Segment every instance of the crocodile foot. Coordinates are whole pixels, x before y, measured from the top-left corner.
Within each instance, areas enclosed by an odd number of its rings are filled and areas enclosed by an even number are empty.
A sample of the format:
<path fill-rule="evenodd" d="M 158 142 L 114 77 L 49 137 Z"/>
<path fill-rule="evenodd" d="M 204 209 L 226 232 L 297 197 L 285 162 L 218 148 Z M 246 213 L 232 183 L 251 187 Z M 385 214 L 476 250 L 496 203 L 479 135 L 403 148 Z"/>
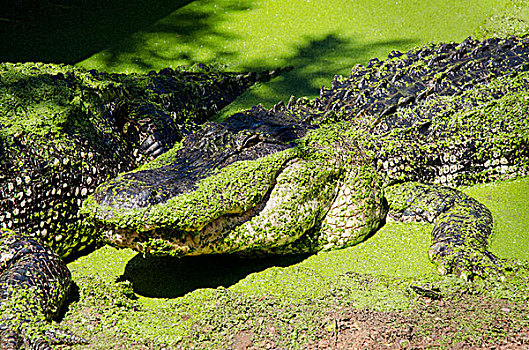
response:
<path fill-rule="evenodd" d="M 493 222 L 492 214 L 485 206 L 474 199 L 455 189 L 441 186 L 416 183 L 406 183 L 389 187 L 386 192 L 390 206 L 390 217 L 399 221 L 407 222 L 412 221 L 433 223 L 434 227 L 432 233 L 432 242 L 429 252 L 430 259 L 436 264 L 441 275 L 453 274 L 470 281 L 474 276 L 488 277 L 493 276 L 503 277 L 506 266 L 499 258 L 487 250 L 488 241 L 492 232 Z"/>
<path fill-rule="evenodd" d="M 437 264 L 438 271 L 443 275 L 449 273 L 454 274 L 466 280 L 470 280 L 475 276 L 487 277 L 494 276 L 502 277 L 506 268 L 500 259 L 490 252 L 486 250 L 488 237 L 491 233 L 493 220 L 490 211 L 482 204 L 468 197 L 458 202 L 437 218 L 432 234 L 433 242 L 429 251 L 430 259 Z"/>

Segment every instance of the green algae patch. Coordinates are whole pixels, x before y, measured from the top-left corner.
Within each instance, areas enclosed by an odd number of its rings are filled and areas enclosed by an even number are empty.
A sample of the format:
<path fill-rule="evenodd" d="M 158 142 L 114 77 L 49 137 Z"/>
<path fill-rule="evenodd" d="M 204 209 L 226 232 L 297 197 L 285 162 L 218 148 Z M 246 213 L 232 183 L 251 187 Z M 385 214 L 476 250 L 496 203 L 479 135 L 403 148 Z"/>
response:
<path fill-rule="evenodd" d="M 473 197 L 488 207 L 492 211 L 494 222 L 494 229 L 490 247 L 492 252 L 503 258 L 529 260 L 529 252 L 527 248 L 529 245 L 529 213 L 528 209 L 529 197 L 529 178 L 521 178 L 516 180 L 497 183 L 478 185 L 462 189 L 465 193 Z"/>
<path fill-rule="evenodd" d="M 341 293 L 343 303 L 346 290 L 348 302 L 356 307 L 370 307 L 378 309 L 400 309 L 409 306 L 409 297 L 406 280 L 424 276 L 437 275 L 435 268 L 429 261 L 427 251 L 430 244 L 430 233 L 432 225 L 424 224 L 408 224 L 392 223 L 385 226 L 369 239 L 355 246 L 340 250 L 318 253 L 293 266 L 281 268 L 275 267 L 253 274 L 233 285 L 230 289 L 239 292 L 254 295 L 269 295 L 279 298 L 293 300 L 301 300 L 306 298 L 325 299 L 334 293 Z"/>
<path fill-rule="evenodd" d="M 431 242 L 431 230 L 433 226 L 429 224 L 417 223 L 404 224 L 390 221 L 371 237 L 358 245 L 341 250 L 319 253 L 309 258 L 303 264 L 312 265 L 315 270 L 323 275 L 331 277 L 351 271 L 364 274 L 393 276 L 404 278 L 408 278 L 438 273 L 429 260 L 427 252 Z"/>
<path fill-rule="evenodd" d="M 367 240 L 355 246 L 340 250 L 325 252 L 320 252 L 291 267 L 281 268 L 272 268 L 257 274 L 253 274 L 233 286 L 234 290 L 242 292 L 263 293 L 270 293 L 277 296 L 288 296 L 294 298 L 303 298 L 308 294 L 322 296 L 331 279 L 351 271 L 362 274 L 395 276 L 405 278 L 420 276 L 437 273 L 435 269 L 428 259 L 427 251 L 431 242 L 430 234 L 432 225 L 426 224 L 411 224 L 391 223 L 386 225 Z M 297 292 L 299 286 L 295 283 L 288 283 L 284 281 L 295 280 L 301 281 L 305 279 L 312 281 L 313 286 L 303 286 L 303 291 Z M 312 290 L 315 285 L 319 285 L 319 291 Z M 300 277 L 303 273 L 307 276 Z M 310 291 L 305 291 L 308 287 Z"/>
<path fill-rule="evenodd" d="M 476 38 L 481 39 L 496 37 L 500 38 L 514 35 L 522 37 L 529 35 L 529 4 L 527 0 L 509 0 L 504 8 L 503 8 L 485 21 L 477 30 L 474 35 Z"/>
<path fill-rule="evenodd" d="M 9 145 L 13 142 L 13 138 L 27 136 L 40 147 L 49 148 L 54 146 L 54 142 L 58 143 L 68 141 L 64 135 L 65 131 L 69 131 L 68 124 L 77 123 L 82 131 L 89 127 L 87 107 L 92 107 L 96 113 L 97 104 L 101 105 L 105 102 L 97 96 L 94 90 L 108 88 L 108 83 L 87 78 L 87 73 L 81 69 L 67 66 L 38 63 L 14 65 L 16 64 L 5 63 L 0 66 L 0 75 L 2 82 L 0 86 L 0 136 Z M 64 79 L 65 75 L 69 77 L 75 76 L 77 80 L 72 83 Z M 96 102 L 93 106 L 89 106 L 89 102 Z M 85 100 L 81 100 L 83 96 Z"/>

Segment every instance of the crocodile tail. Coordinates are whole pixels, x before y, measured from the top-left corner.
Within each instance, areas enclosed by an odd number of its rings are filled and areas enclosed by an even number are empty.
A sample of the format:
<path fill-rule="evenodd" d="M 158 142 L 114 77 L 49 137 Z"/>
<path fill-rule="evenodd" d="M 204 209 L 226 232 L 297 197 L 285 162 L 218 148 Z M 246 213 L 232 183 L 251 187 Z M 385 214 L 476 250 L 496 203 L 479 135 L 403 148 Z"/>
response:
<path fill-rule="evenodd" d="M 195 108 L 193 121 L 199 123 L 203 123 L 243 94 L 255 84 L 267 82 L 283 73 L 292 69 L 292 67 L 286 67 L 270 70 L 266 70 L 259 72 L 245 72 L 241 73 L 229 72 L 218 72 L 216 78 L 210 83 L 204 83 L 200 85 L 202 90 L 198 94 L 198 108 Z M 196 103 L 195 99 L 192 103 Z"/>

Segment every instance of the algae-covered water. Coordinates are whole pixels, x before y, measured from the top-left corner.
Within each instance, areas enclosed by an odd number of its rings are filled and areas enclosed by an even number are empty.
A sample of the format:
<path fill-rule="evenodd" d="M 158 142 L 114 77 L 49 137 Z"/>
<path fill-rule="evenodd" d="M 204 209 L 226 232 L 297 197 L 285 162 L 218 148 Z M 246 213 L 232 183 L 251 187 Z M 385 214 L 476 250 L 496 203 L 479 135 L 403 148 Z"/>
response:
<path fill-rule="evenodd" d="M 292 65 L 294 69 L 282 77 L 251 91 L 231 107 L 230 111 L 260 103 L 269 107 L 281 100 L 287 101 L 291 95 L 315 97 L 321 86 L 329 83 L 332 76 L 339 74 L 346 75 L 355 64 L 364 64 L 374 57 L 385 58 L 393 50 L 405 51 L 415 46 L 431 42 L 450 41 L 461 41 L 475 31 L 487 18 L 501 11 L 507 0 L 430 0 L 426 1 L 400 0 L 353 1 L 349 0 L 320 1 L 310 0 L 283 1 L 279 0 L 222 0 L 218 1 L 195 1 L 178 9 L 146 29 L 138 31 L 129 37 L 79 63 L 83 67 L 122 72 L 158 70 L 164 67 L 200 62 L 226 66 L 229 70 L 260 70 Z"/>
<path fill-rule="evenodd" d="M 393 50 L 405 51 L 415 46 L 430 42 L 451 41 L 462 41 L 494 14 L 500 13 L 509 0 L 374 0 L 295 0 L 291 1 L 271 0 L 160 0 L 153 2 L 141 0 L 116 0 L 42 1 L 28 10 L 21 1 L 13 10 L 15 18 L 0 16 L 0 28 L 5 27 L 5 31 L 0 30 L 0 60 L 61 62 L 114 72 L 146 72 L 170 66 L 187 65 L 199 62 L 224 66 L 230 70 L 260 70 L 292 65 L 294 69 L 283 76 L 248 93 L 233 106 L 230 111 L 260 103 L 270 106 L 291 96 L 316 96 L 321 86 L 329 83 L 335 74 L 347 75 L 356 63 L 366 64 L 372 57 L 384 58 Z"/>

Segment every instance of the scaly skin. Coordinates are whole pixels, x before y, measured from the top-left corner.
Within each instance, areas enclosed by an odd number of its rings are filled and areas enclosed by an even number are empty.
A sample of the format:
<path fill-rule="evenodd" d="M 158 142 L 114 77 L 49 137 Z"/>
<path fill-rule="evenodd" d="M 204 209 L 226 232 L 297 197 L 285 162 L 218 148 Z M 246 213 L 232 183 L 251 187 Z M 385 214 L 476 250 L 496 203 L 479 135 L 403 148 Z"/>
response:
<path fill-rule="evenodd" d="M 61 257 L 70 259 L 97 243 L 97 233 L 78 213 L 82 201 L 102 182 L 134 168 L 168 150 L 186 134 L 231 102 L 254 83 L 272 78 L 282 71 L 243 74 L 215 72 L 204 66 L 186 70 L 164 69 L 158 73 L 122 75 L 90 71 L 63 65 L 32 63 L 18 64 L 0 63 L 0 224 L 0 349 L 16 349 L 22 344 L 31 349 L 49 349 L 49 341 L 69 341 L 80 340 L 71 336 L 63 336 L 46 325 L 64 302 L 70 282 L 70 275 Z"/>

